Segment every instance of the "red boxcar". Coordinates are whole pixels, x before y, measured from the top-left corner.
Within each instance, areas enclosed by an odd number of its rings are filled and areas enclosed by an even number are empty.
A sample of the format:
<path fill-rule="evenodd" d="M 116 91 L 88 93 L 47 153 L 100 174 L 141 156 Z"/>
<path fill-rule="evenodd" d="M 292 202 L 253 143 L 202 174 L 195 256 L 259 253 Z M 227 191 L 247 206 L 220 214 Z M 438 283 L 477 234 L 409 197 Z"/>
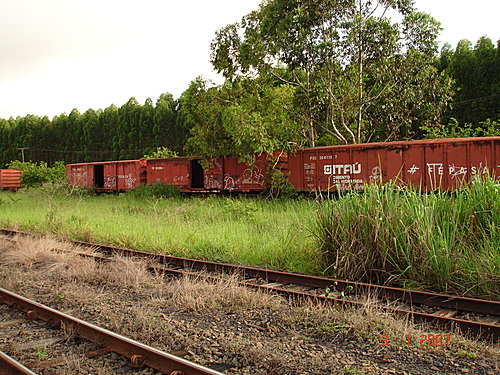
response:
<path fill-rule="evenodd" d="M 200 187 L 203 183 L 203 172 L 198 160 L 191 160 L 186 157 L 171 157 L 173 158 L 149 159 L 146 160 L 146 164 L 147 184 L 152 185 L 156 183 L 161 183 L 174 186 L 182 191 L 187 192 Z"/>
<path fill-rule="evenodd" d="M 77 186 L 81 186 L 87 188 L 94 188 L 98 191 L 105 192 L 105 191 L 128 190 L 135 189 L 140 185 L 146 183 L 146 160 L 127 160 L 125 161 L 97 162 L 70 164 L 66 166 L 67 181 L 70 185 Z"/>
<path fill-rule="evenodd" d="M 22 171 L 15 169 L 2 169 L 0 172 L 0 189 L 6 189 L 15 191 L 21 188 L 21 179 Z"/>
<path fill-rule="evenodd" d="M 251 166 L 244 163 L 239 162 L 236 157 L 213 158 L 209 162 L 208 168 L 204 172 L 204 178 L 203 189 L 210 191 L 247 192 L 260 192 L 266 189 L 268 185 L 266 177 L 266 173 L 268 170 L 268 166 L 272 159 L 270 155 L 265 154 L 256 157 L 255 161 Z"/>
<path fill-rule="evenodd" d="M 160 159 L 146 159 L 147 183 L 151 185 L 158 182 L 175 186 L 184 192 L 217 192 L 221 191 L 238 192 L 256 192 L 264 190 L 266 186 L 264 175 L 268 164 L 268 155 L 262 155 L 257 157 L 255 163 L 251 166 L 238 162 L 237 158 L 231 157 L 212 158 L 206 162 L 206 168 L 204 171 L 201 159 L 191 159 L 184 157 L 180 157 Z"/>
<path fill-rule="evenodd" d="M 440 189 L 451 190 L 470 180 L 473 175 L 487 174 L 496 178 L 500 177 L 500 137 L 480 138 L 441 139 L 401 142 L 374 143 L 301 149 L 289 156 L 290 182 L 298 191 L 317 191 L 363 189 L 366 184 L 384 182 L 395 179 L 402 183 L 414 185 L 425 191 Z"/>

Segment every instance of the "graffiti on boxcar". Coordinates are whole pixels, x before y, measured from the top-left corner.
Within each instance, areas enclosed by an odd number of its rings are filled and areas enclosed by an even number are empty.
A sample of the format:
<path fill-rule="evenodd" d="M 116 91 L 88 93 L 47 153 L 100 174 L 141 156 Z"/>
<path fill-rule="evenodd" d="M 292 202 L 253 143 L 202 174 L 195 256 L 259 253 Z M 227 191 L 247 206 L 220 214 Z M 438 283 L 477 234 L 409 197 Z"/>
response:
<path fill-rule="evenodd" d="M 184 175 L 186 176 L 175 176 L 174 178 L 174 182 L 184 182 L 189 181 L 189 175 Z"/>
<path fill-rule="evenodd" d="M 257 184 L 262 185 L 264 182 L 264 175 L 262 171 L 262 169 L 257 166 L 252 167 L 254 168 L 247 168 L 243 173 L 244 178 L 242 182 L 244 183 L 251 184 Z"/>
<path fill-rule="evenodd" d="M 375 166 L 372 169 L 370 177 L 369 175 L 369 180 L 370 184 L 375 184 L 380 182 L 381 180 L 381 175 L 380 168 L 379 166 Z"/>
<path fill-rule="evenodd" d="M 224 176 L 224 188 L 228 190 L 234 190 L 235 188 L 235 182 L 233 177 L 227 174 L 225 175 Z"/>
<path fill-rule="evenodd" d="M 104 176 L 104 188 L 113 189 L 116 187 L 116 176 Z"/>
<path fill-rule="evenodd" d="M 210 175 L 205 174 L 204 177 L 204 185 L 206 189 L 219 189 L 219 190 L 223 188 L 223 183 L 214 176 L 213 172 L 211 172 Z"/>
<path fill-rule="evenodd" d="M 125 187 L 128 189 L 132 189 L 133 188 L 135 183 L 137 180 L 137 179 L 132 177 L 132 174 L 129 174 L 124 176 L 125 183 Z"/>
<path fill-rule="evenodd" d="M 414 175 L 419 169 L 420 171 L 420 168 L 414 164 L 413 163 L 412 167 L 407 170 L 407 174 L 408 172 L 409 174 Z"/>
<path fill-rule="evenodd" d="M 458 176 L 463 176 L 465 177 L 467 175 L 468 169 L 467 167 L 458 167 L 453 164 L 449 165 L 449 174 L 453 177 L 451 178 L 455 178 Z"/>

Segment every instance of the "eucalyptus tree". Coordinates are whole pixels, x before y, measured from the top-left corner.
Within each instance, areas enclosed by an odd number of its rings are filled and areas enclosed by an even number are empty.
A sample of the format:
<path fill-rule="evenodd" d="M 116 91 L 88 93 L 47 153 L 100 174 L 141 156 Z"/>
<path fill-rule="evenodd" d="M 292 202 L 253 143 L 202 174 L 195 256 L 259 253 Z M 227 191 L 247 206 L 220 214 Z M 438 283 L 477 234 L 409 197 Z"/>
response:
<path fill-rule="evenodd" d="M 317 134 L 326 132 L 335 137 L 340 143 L 359 142 L 368 139 L 382 121 L 389 128 L 388 137 L 397 136 L 411 128 L 413 117 L 407 117 L 414 107 L 423 105 L 422 100 L 438 99 L 431 91 L 438 89 L 439 97 L 430 116 L 436 122 L 443 103 L 448 99 L 450 82 L 438 74 L 433 64 L 437 46 L 436 39 L 440 30 L 439 23 L 427 14 L 417 12 L 410 0 L 269 0 L 262 3 L 259 9 L 243 17 L 241 21 L 218 30 L 212 44 L 211 62 L 216 70 L 231 80 L 239 76 L 254 76 L 258 74 L 270 74 L 297 89 L 295 114 L 308 130 L 306 134 L 310 146 L 314 146 Z M 384 105 L 389 105 L 385 110 L 390 116 L 382 116 Z M 414 74 L 417 69 L 421 78 L 415 80 Z M 395 17 L 401 18 L 400 24 L 392 21 Z"/>
<path fill-rule="evenodd" d="M 232 155 L 238 157 L 239 161 L 250 162 L 255 154 L 267 153 L 277 150 L 285 150 L 296 147 L 302 140 L 299 127 L 296 120 L 291 111 L 294 105 L 295 87 L 281 84 L 274 85 L 262 78 L 254 79 L 236 79 L 232 81 L 226 81 L 222 86 L 212 86 L 200 77 L 192 82 L 189 88 L 182 96 L 179 115 L 187 123 L 193 124 L 191 131 L 191 137 L 187 140 L 185 148 L 188 154 L 206 157 L 225 155 Z"/>

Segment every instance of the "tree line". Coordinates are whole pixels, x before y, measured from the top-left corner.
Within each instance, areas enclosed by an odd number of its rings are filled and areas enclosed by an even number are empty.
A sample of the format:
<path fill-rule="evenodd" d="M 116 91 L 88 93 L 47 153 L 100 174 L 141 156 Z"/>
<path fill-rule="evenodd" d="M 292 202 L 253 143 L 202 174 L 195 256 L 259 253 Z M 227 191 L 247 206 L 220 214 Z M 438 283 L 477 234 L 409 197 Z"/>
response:
<path fill-rule="evenodd" d="M 52 118 L 28 115 L 21 118 L 0 119 L 0 162 L 4 166 L 12 160 L 25 160 L 53 162 L 57 160 L 76 162 L 138 158 L 160 147 L 165 147 L 177 153 L 200 156 L 234 155 L 244 159 L 251 154 L 309 146 L 454 136 L 483 136 L 500 134 L 500 40 L 496 45 L 485 35 L 474 44 L 462 39 L 454 49 L 448 44 L 438 51 L 437 39 L 441 25 L 429 15 L 416 10 L 411 0 L 369 0 L 313 1 L 271 0 L 262 3 L 260 7 L 236 22 L 218 30 L 211 45 L 211 63 L 226 79 L 222 85 L 214 85 L 200 77 L 194 79 L 179 99 L 163 93 L 154 105 L 150 98 L 142 105 L 133 98 L 119 108 L 113 105 L 103 110 L 89 110 L 82 114 L 76 110 Z M 386 16 L 387 11 L 398 12 L 402 21 L 396 23 Z"/>
<path fill-rule="evenodd" d="M 90 109 L 83 113 L 75 109 L 68 114 L 64 113 L 50 120 L 47 116 L 42 117 L 30 115 L 8 119 L 0 119 L 0 150 L 1 164 L 4 166 L 13 160 L 38 162 L 42 160 L 52 165 L 56 160 L 70 163 L 90 161 L 122 160 L 139 158 L 161 146 L 166 147 L 171 150 L 181 152 L 189 131 L 190 126 L 183 119 L 180 100 L 175 100 L 171 94 L 162 94 L 154 105 L 151 99 L 147 99 L 144 104 L 139 104 L 135 98 L 130 99 L 120 107 L 112 105 L 103 110 Z"/>

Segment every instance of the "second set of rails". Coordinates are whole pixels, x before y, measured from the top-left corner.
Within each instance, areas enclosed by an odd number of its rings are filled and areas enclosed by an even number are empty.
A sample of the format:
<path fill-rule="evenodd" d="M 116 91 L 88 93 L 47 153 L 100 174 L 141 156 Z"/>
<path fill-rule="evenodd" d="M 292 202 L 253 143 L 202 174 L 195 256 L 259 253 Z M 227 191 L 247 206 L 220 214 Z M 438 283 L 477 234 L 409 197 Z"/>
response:
<path fill-rule="evenodd" d="M 264 290 L 299 299 L 309 299 L 348 306 L 359 307 L 369 305 L 384 312 L 409 316 L 416 321 L 429 323 L 449 330 L 458 329 L 465 334 L 495 342 L 500 341 L 500 301 L 495 301 L 416 290 L 412 290 L 312 276 L 266 269 L 176 257 L 78 241 L 71 241 L 76 245 L 94 248 L 102 255 L 91 255 L 84 253 L 80 255 L 93 257 L 100 261 L 110 261 L 114 255 L 150 260 L 150 268 L 156 272 L 180 276 L 184 275 L 217 279 L 235 275 L 242 286 Z M 10 236 L 17 235 L 31 235 L 27 233 L 2 229 L 0 233 Z"/>

